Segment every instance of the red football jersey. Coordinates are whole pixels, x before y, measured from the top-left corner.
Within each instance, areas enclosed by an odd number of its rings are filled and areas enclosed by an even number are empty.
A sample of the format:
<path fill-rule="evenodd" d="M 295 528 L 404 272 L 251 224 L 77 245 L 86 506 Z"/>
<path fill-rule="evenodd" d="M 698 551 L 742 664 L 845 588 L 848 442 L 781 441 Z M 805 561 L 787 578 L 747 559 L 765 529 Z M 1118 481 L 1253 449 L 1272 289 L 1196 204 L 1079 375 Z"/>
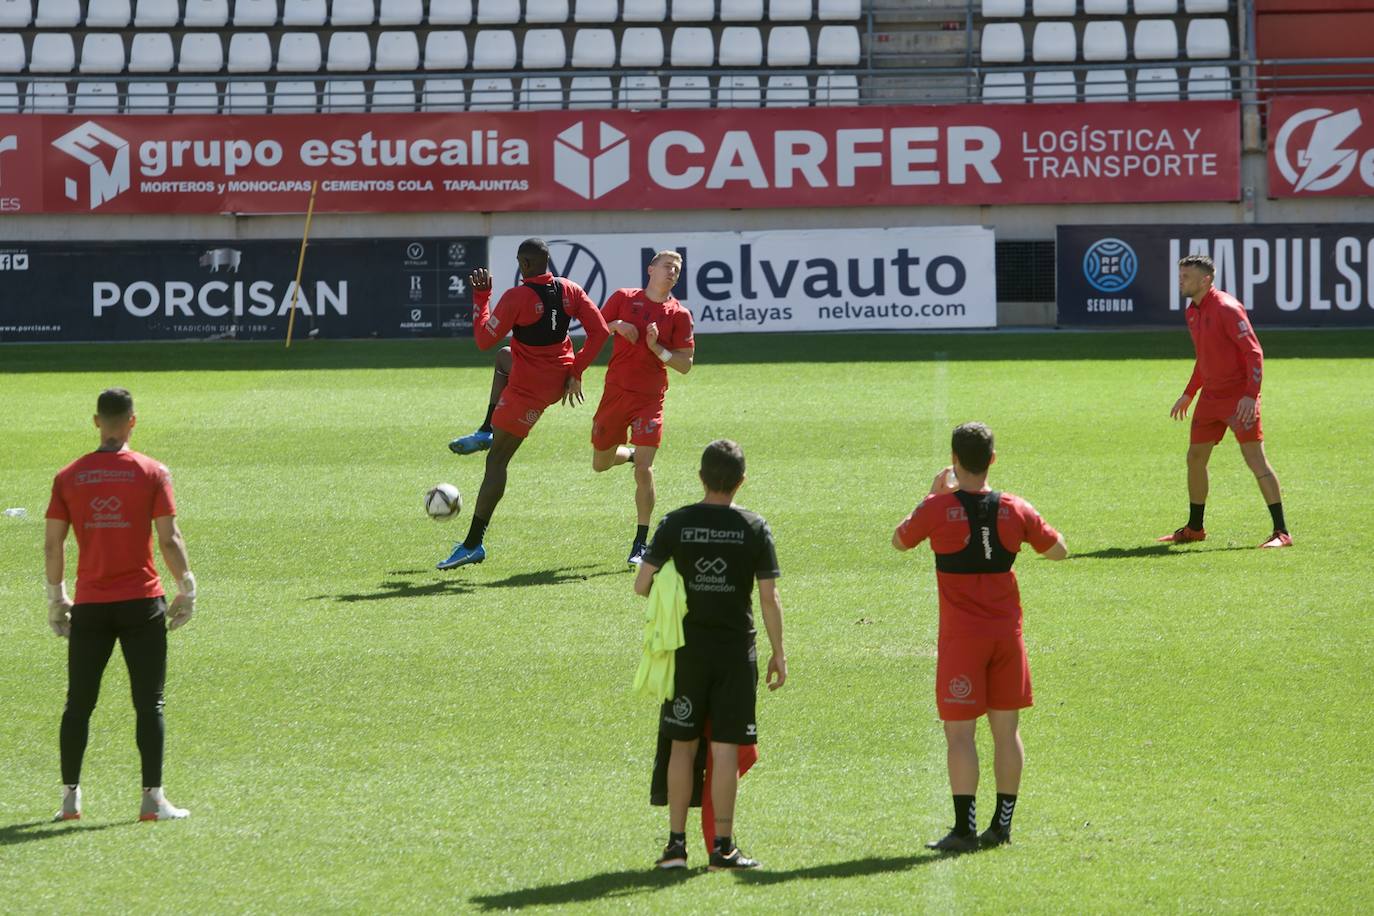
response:
<path fill-rule="evenodd" d="M 656 323 L 659 333 L 658 344 L 670 351 L 694 347 L 693 320 L 690 312 L 672 295 L 662 303 L 651 300 L 642 289 L 625 288 L 617 290 L 609 297 L 602 309 L 602 314 L 608 326 L 612 321 L 622 320 L 632 324 L 640 334 L 635 343 L 618 334 L 614 335 L 613 349 L 606 377 L 606 384 L 634 392 L 653 394 L 664 394 L 669 386 L 667 367 L 647 345 L 644 331 L 649 323 Z"/>
<path fill-rule="evenodd" d="M 1188 328 L 1195 348 L 1196 358 L 1194 370 L 1184 392 L 1191 397 L 1201 389 L 1206 397 L 1258 397 L 1262 380 L 1263 352 L 1243 305 L 1228 293 L 1212 288 L 1202 299 L 1200 304 L 1190 304 L 1185 311 Z"/>
<path fill-rule="evenodd" d="M 937 570 L 941 637 L 1000 637 L 1020 634 L 1022 614 L 1017 581 L 1014 572 L 982 573 L 948 573 Z M 904 547 L 913 548 L 928 538 L 935 554 L 953 554 L 962 551 L 970 541 L 971 529 L 966 510 L 953 493 L 928 496 L 897 528 L 897 536 Z M 1002 493 L 998 504 L 997 533 L 1002 546 L 1011 553 L 1017 553 L 1023 543 L 1029 543 L 1038 553 L 1047 550 L 1057 542 L 1059 536 L 1029 503 L 1010 493 Z"/>
<path fill-rule="evenodd" d="M 79 546 L 75 600 L 76 604 L 114 602 L 164 596 L 164 592 L 153 560 L 152 541 L 153 518 L 176 515 L 170 472 L 156 460 L 126 448 L 118 452 L 98 451 L 85 455 L 61 470 L 55 477 L 46 518 L 69 522 Z"/>
<path fill-rule="evenodd" d="M 568 337 L 549 345 L 531 346 L 513 338 L 511 346 L 516 371 L 526 367 L 536 373 L 564 377 L 571 371 L 573 377 L 580 379 L 587 366 L 594 360 L 608 335 L 605 322 L 595 304 L 580 286 L 564 278 L 558 278 L 564 290 L 563 308 L 571 318 L 580 322 L 586 335 L 583 345 L 574 358 L 572 342 Z M 491 294 L 488 290 L 474 291 L 474 336 L 479 349 L 486 350 L 501 342 L 515 327 L 532 325 L 542 320 L 544 308 L 538 294 L 524 283 L 547 284 L 555 279 L 550 272 L 538 276 L 524 278 L 526 282 L 503 293 L 495 308 L 488 311 Z"/>

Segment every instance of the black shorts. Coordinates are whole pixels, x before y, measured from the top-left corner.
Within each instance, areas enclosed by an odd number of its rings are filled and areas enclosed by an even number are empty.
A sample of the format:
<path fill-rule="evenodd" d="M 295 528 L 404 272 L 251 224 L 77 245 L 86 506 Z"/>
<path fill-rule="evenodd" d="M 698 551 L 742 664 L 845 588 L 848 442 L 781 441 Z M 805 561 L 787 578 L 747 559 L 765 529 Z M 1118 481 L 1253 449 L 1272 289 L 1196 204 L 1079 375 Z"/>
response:
<path fill-rule="evenodd" d="M 755 715 L 758 679 L 758 670 L 754 646 L 747 649 L 683 646 L 675 654 L 675 696 L 662 707 L 660 732 L 674 740 L 688 741 L 700 738 L 709 721 L 710 739 L 716 742 L 745 745 L 755 744 L 757 739 Z"/>

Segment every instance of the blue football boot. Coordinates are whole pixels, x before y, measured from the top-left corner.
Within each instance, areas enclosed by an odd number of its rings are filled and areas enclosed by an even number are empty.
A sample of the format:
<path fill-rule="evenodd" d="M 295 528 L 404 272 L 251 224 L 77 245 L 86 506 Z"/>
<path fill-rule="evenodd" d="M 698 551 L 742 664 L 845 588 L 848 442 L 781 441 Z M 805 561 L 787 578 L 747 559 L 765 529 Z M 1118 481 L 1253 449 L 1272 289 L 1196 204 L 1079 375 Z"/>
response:
<path fill-rule="evenodd" d="M 493 432 L 479 430 L 468 435 L 454 439 L 449 444 L 449 449 L 456 454 L 464 455 L 490 449 L 493 441 Z"/>
<path fill-rule="evenodd" d="M 479 544 L 476 548 L 469 549 L 460 542 L 455 547 L 449 557 L 436 565 L 436 569 L 445 570 L 472 564 L 478 564 L 484 561 L 486 557 L 486 552 L 484 546 Z"/>

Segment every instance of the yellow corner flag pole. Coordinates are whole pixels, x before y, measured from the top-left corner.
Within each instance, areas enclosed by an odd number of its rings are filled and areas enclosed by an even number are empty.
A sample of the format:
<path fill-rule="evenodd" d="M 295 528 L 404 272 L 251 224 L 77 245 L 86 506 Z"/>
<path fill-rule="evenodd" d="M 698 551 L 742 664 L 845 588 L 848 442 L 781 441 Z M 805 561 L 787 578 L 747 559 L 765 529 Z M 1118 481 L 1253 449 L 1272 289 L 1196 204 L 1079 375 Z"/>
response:
<path fill-rule="evenodd" d="M 293 287 L 286 340 L 285 345 L 287 349 L 291 346 L 297 303 L 303 271 L 303 267 L 315 202 L 318 181 L 312 181 L 311 191 L 300 249 L 295 283 Z"/>

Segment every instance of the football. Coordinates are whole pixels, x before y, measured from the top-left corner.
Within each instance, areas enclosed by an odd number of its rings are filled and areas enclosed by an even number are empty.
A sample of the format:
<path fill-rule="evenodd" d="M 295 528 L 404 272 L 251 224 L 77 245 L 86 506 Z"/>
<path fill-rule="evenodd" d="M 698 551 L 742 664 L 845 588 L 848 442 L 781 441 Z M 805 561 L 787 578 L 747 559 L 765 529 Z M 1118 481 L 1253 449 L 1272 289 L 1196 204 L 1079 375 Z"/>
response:
<path fill-rule="evenodd" d="M 461 495 L 457 487 L 448 483 L 440 483 L 429 490 L 425 498 L 425 510 L 432 519 L 439 521 L 445 521 L 453 519 L 461 512 L 462 504 Z"/>

